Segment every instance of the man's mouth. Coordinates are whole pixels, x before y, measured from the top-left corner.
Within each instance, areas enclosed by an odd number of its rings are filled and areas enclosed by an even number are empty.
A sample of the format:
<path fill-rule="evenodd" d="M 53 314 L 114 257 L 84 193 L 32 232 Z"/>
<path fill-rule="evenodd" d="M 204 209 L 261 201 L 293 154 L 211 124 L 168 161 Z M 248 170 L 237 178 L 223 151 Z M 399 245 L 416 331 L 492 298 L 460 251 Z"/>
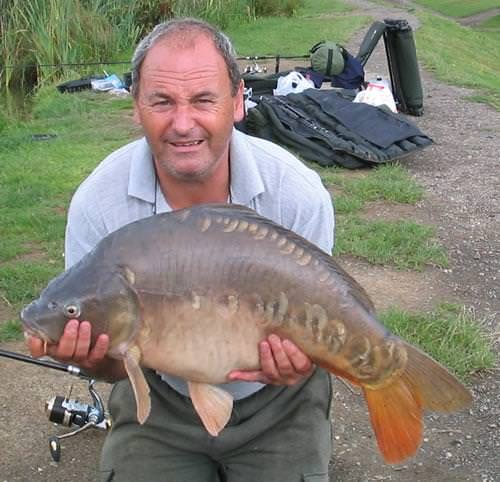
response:
<path fill-rule="evenodd" d="M 180 141 L 172 142 L 170 143 L 176 147 L 190 147 L 198 145 L 202 143 L 204 141 L 202 140 L 194 140 L 190 141 Z"/>

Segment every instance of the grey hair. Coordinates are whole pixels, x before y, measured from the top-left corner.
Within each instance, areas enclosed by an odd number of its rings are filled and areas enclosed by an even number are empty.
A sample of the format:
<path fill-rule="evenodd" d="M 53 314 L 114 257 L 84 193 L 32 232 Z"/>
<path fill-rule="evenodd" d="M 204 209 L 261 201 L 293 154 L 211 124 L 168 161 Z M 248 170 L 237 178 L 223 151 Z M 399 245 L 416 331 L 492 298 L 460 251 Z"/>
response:
<path fill-rule="evenodd" d="M 131 90 L 133 97 L 137 96 L 140 79 L 140 72 L 142 64 L 148 52 L 159 40 L 168 36 L 180 33 L 198 33 L 207 35 L 213 41 L 214 45 L 223 58 L 226 64 L 231 84 L 231 90 L 233 97 L 237 93 L 241 80 L 241 76 L 236 59 L 236 52 L 229 38 L 222 32 L 218 30 L 205 21 L 194 18 L 184 17 L 186 18 L 175 18 L 159 24 L 145 37 L 141 40 L 136 49 L 132 58 L 132 79 Z"/>

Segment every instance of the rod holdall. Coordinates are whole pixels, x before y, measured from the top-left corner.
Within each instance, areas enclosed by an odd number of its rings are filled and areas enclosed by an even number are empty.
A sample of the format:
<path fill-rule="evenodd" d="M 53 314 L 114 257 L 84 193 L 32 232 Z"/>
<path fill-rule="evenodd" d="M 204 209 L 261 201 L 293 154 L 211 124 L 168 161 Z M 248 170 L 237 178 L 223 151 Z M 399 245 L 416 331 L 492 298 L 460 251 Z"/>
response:
<path fill-rule="evenodd" d="M 412 28 L 405 19 L 385 19 L 386 28 L 383 33 L 386 52 L 394 95 L 400 111 L 415 116 L 420 116 L 424 113 L 423 104 L 423 92 L 416 51 L 415 43 Z"/>

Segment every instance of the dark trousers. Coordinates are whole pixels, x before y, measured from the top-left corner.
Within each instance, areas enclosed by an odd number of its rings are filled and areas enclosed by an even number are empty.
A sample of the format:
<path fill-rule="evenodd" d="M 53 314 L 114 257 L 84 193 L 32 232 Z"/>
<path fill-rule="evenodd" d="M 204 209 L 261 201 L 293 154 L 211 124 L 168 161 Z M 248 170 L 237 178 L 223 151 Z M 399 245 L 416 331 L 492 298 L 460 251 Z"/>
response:
<path fill-rule="evenodd" d="M 212 437 L 205 430 L 189 399 L 174 390 L 151 370 L 144 371 L 151 388 L 152 412 L 143 427 L 137 423 L 135 401 L 128 379 L 117 383 L 111 393 L 109 405 L 113 422 L 113 427 L 104 444 L 101 463 L 102 480 L 118 482 L 207 482 L 225 481 L 230 482 L 328 482 L 328 466 L 331 455 L 331 426 L 329 416 L 331 397 L 331 382 L 329 374 L 318 368 L 309 379 L 291 387 L 268 386 L 251 396 L 235 402 L 230 422 L 218 437 Z"/>

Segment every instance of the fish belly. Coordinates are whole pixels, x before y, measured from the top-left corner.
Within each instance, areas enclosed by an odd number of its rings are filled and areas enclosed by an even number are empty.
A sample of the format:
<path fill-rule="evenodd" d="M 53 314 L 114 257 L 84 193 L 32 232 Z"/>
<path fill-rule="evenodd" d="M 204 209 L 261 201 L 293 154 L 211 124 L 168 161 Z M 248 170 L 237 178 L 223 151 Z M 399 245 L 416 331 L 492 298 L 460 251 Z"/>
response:
<path fill-rule="evenodd" d="M 257 369 L 259 365 L 258 343 L 266 336 L 264 328 L 255 318 L 248 306 L 237 306 L 234 302 L 235 298 L 231 296 L 216 300 L 194 294 L 188 299 L 169 305 L 163 317 L 151 314 L 145 316 L 144 325 L 139 337 L 142 354 L 142 365 L 171 375 L 178 376 L 190 381 L 209 383 L 223 383 L 228 382 L 227 376 L 232 369 Z"/>

